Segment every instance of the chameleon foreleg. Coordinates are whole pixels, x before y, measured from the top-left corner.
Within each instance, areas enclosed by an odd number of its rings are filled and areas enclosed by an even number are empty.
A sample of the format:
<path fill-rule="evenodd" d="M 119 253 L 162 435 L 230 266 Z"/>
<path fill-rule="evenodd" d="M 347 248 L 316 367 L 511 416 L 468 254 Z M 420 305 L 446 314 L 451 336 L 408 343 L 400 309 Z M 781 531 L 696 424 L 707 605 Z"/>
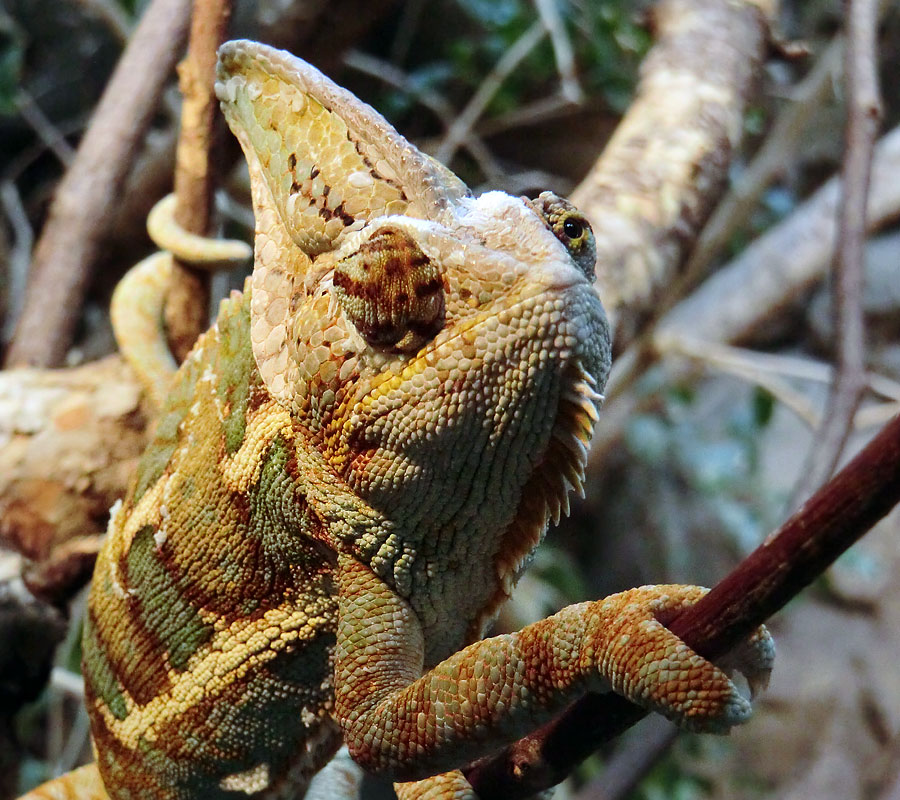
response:
<path fill-rule="evenodd" d="M 340 616 L 336 656 L 336 709 L 350 753 L 366 768 L 408 780 L 462 766 L 490 749 L 516 739 L 545 722 L 585 690 L 613 690 L 644 707 L 660 712 L 687 729 L 722 733 L 749 717 L 752 708 L 723 671 L 695 653 L 656 620 L 696 601 L 706 591 L 698 587 L 670 585 L 636 588 L 599 601 L 576 604 L 517 632 L 475 642 L 423 673 L 423 637 L 412 609 L 366 566 L 346 557 L 340 563 Z M 739 668 L 753 685 L 764 682 L 772 663 L 773 647 L 767 633 L 760 631 L 743 651 Z"/>

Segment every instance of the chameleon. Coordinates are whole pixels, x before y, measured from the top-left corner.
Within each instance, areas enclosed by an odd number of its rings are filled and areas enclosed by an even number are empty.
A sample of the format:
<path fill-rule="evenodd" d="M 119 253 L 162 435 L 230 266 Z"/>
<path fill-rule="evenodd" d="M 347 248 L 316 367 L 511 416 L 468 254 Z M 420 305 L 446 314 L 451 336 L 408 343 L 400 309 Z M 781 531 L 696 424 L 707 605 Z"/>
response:
<path fill-rule="evenodd" d="M 704 588 L 682 585 L 645 586 L 572 606 L 514 633 L 482 638 L 551 524 L 568 512 L 570 493 L 583 490 L 587 452 L 611 363 L 610 326 L 594 286 L 595 246 L 591 224 L 570 202 L 548 191 L 531 200 L 491 190 L 476 197 L 450 170 L 414 147 L 373 109 L 295 56 L 252 41 L 232 41 L 220 48 L 216 84 L 222 109 L 247 158 L 256 226 L 253 271 L 243 291 L 223 300 L 214 326 L 202 336 L 167 388 L 154 434 L 124 500 L 112 508 L 108 534 L 93 577 L 83 636 L 83 671 L 96 763 L 78 773 L 83 786 L 101 780 L 106 789 L 36 790 L 31 798 L 73 796 L 136 800 L 299 797 L 343 744 L 361 768 L 393 779 L 400 800 L 476 798 L 462 771 L 467 763 L 538 728 L 586 691 L 614 691 L 690 730 L 722 733 L 748 719 L 753 707 L 724 670 L 695 654 L 659 622 L 703 596 Z M 754 690 L 767 682 L 775 652 L 770 635 L 761 627 L 729 659 Z"/>

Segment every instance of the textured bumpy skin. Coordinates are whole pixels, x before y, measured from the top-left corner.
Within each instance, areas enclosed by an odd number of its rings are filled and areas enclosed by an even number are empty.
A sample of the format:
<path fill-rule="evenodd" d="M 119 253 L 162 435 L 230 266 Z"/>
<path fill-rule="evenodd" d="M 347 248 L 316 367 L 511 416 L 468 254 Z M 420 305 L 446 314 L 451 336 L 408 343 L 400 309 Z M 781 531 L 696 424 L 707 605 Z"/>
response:
<path fill-rule="evenodd" d="M 593 237 L 586 221 L 569 203 L 547 192 L 532 202 L 493 192 L 474 199 L 456 177 L 408 144 L 375 112 L 291 55 L 248 42 L 231 42 L 221 50 L 218 89 L 224 112 L 248 157 L 257 225 L 254 272 L 245 293 L 224 301 L 215 327 L 201 339 L 176 378 L 129 495 L 112 514 L 110 533 L 95 573 L 84 640 L 84 670 L 98 766 L 110 796 L 123 800 L 297 796 L 343 741 L 359 765 L 394 777 L 402 800 L 473 798 L 459 768 L 475 757 L 532 730 L 586 690 L 614 690 L 693 729 L 723 731 L 747 718 L 751 709 L 721 670 L 694 654 L 657 621 L 701 596 L 696 586 L 650 586 L 570 607 L 517 633 L 481 640 L 486 626 L 507 596 L 549 524 L 568 510 L 568 492 L 581 487 L 588 444 L 611 357 L 607 322 L 593 287 Z M 772 641 L 760 630 L 735 659 L 754 685 L 771 669 Z"/>

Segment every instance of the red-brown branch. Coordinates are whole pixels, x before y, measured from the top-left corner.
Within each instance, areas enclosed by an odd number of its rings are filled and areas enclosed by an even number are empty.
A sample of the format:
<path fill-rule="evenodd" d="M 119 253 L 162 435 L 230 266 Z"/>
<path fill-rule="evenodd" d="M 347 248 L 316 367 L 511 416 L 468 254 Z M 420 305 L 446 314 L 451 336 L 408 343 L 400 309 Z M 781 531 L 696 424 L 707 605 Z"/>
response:
<path fill-rule="evenodd" d="M 698 603 L 670 622 L 669 628 L 704 657 L 718 659 L 793 598 L 900 501 L 900 416 L 894 418 L 861 452 L 811 498 L 799 510 Z M 493 757 L 481 761 L 466 771 L 481 800 L 524 798 L 563 779 L 573 767 L 605 741 L 620 734 L 646 713 L 616 694 L 587 694 L 557 719 Z"/>

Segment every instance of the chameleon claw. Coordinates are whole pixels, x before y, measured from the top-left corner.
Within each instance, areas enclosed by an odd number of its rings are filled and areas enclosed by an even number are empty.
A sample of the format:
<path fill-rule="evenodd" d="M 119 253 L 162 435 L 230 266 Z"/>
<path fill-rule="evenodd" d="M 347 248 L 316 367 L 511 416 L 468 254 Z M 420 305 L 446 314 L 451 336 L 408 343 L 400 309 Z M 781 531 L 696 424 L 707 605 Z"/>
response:
<path fill-rule="evenodd" d="M 734 726 L 746 722 L 752 714 L 751 698 L 766 685 L 774 660 L 774 644 L 767 630 L 762 626 L 716 665 L 692 650 L 659 621 L 696 602 L 707 590 L 696 586 L 664 585 L 642 587 L 611 596 L 602 602 L 601 612 L 609 617 L 614 634 L 600 632 L 601 639 L 610 636 L 602 647 L 601 676 L 618 692 L 647 709 L 658 712 L 685 729 L 708 733 L 726 733 Z M 750 698 L 745 697 L 728 676 L 739 671 L 745 678 L 750 689 Z"/>

